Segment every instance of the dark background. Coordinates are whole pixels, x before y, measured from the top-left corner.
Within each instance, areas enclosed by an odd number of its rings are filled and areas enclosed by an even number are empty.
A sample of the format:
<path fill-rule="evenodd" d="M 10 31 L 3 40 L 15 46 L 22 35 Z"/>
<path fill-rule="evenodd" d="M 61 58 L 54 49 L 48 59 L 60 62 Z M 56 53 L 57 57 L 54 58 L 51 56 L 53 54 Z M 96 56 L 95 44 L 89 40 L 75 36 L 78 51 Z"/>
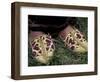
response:
<path fill-rule="evenodd" d="M 37 31 L 42 31 L 46 33 L 51 33 L 51 35 L 56 32 L 57 33 L 58 33 L 62 30 L 68 25 L 77 25 L 78 26 L 77 22 L 77 18 L 75 17 L 68 17 L 54 16 L 41 16 L 33 15 L 29 15 L 28 17 L 29 21 L 28 19 L 29 25 L 29 32 L 30 30 Z"/>

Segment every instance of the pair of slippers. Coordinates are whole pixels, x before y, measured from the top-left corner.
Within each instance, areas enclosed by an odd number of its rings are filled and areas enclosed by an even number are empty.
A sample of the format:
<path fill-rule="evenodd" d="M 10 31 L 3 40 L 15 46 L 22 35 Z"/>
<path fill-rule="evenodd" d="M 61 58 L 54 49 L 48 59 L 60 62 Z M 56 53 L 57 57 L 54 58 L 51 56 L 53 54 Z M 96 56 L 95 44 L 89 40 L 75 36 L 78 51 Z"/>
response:
<path fill-rule="evenodd" d="M 53 56 L 55 50 L 55 46 L 51 35 L 43 33 L 44 32 L 38 31 L 31 31 L 29 35 L 29 42 L 32 49 L 32 55 L 35 59 L 36 58 L 37 61 L 43 63 L 43 64 L 47 64 L 49 61 Z M 74 52 L 78 53 L 82 53 L 87 52 L 88 47 L 86 46 L 88 45 L 87 41 L 86 41 L 84 36 L 79 30 L 74 27 L 69 25 L 70 26 L 68 26 L 63 30 L 59 33 L 59 36 L 63 41 L 66 47 L 67 47 Z"/>

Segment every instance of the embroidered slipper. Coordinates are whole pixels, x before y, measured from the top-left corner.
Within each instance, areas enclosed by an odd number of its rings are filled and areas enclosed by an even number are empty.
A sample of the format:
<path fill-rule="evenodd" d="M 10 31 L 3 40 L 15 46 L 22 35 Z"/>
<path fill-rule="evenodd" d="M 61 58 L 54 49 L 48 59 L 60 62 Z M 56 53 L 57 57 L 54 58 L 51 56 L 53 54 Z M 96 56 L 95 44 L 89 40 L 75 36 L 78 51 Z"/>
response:
<path fill-rule="evenodd" d="M 66 46 L 74 52 L 76 52 L 83 53 L 87 51 L 88 47 L 87 46 L 88 44 L 84 37 L 84 35 L 77 29 L 76 28 L 69 25 L 70 26 L 67 26 L 64 30 L 59 33 L 60 38 L 64 41 L 65 45 Z"/>
<path fill-rule="evenodd" d="M 29 42 L 31 46 L 32 50 L 32 54 L 33 52 L 32 56 L 35 58 L 36 58 L 37 61 L 41 63 L 47 64 L 52 57 L 54 52 L 55 48 L 53 41 L 50 35 L 45 34 L 42 32 L 38 32 L 40 31 L 36 32 L 31 32 L 29 36 Z"/>

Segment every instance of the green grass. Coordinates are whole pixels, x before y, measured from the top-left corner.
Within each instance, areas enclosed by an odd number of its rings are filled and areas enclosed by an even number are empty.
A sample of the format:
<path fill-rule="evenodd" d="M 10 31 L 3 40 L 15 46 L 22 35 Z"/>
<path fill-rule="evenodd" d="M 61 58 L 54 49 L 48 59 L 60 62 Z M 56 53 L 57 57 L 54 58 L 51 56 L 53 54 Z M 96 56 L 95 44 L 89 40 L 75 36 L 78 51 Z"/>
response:
<path fill-rule="evenodd" d="M 55 41 L 54 40 L 55 47 L 54 56 L 52 58 L 49 62 L 49 64 L 44 64 L 37 62 L 37 60 L 36 59 L 32 57 L 32 53 L 31 48 L 28 48 L 28 66 L 39 66 L 54 65 L 64 65 L 79 64 L 87 64 L 88 60 L 88 56 L 86 51 L 86 53 L 75 53 L 71 51 L 71 50 L 66 47 L 65 46 L 63 42 L 59 37 L 59 36 L 55 38 L 54 37 Z M 84 34 L 86 39 L 87 39 L 87 18 L 77 18 L 77 25 L 78 23 L 79 27 L 76 28 L 78 29 Z"/>

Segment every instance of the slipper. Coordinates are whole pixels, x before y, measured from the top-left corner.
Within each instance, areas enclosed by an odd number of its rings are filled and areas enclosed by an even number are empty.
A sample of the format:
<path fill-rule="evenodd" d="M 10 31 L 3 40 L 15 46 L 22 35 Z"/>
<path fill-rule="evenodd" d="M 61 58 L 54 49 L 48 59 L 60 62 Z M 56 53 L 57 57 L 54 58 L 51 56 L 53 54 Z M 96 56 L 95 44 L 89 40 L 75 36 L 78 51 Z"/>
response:
<path fill-rule="evenodd" d="M 67 26 L 64 30 L 59 33 L 60 38 L 62 39 L 65 44 L 65 46 L 66 46 L 71 50 L 74 52 L 82 53 L 87 52 L 88 46 L 87 48 L 88 44 L 86 40 L 85 40 L 84 36 L 79 30 L 74 27 L 69 25 L 70 26 Z"/>
<path fill-rule="evenodd" d="M 46 64 L 50 62 L 48 61 L 52 58 L 55 48 L 53 41 L 50 35 L 45 34 L 42 32 L 38 31 L 32 32 L 31 30 L 31 33 L 29 35 L 29 42 L 31 46 L 32 50 L 32 54 L 33 52 L 32 56 L 35 58 L 36 58 L 37 61 L 41 63 Z"/>

